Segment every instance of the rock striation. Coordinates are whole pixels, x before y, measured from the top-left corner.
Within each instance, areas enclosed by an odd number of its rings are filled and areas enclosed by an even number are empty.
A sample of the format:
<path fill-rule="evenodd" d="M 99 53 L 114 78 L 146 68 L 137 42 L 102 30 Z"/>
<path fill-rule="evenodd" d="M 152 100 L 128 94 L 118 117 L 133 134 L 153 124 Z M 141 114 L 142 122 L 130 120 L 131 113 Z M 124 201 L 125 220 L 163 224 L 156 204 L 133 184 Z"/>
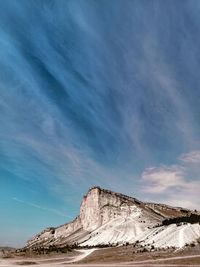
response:
<path fill-rule="evenodd" d="M 180 228 L 177 230 L 176 225 L 172 227 L 170 226 L 155 227 L 160 225 L 164 219 L 181 216 L 185 216 L 192 213 L 190 210 L 177 207 L 172 207 L 167 205 L 154 203 L 145 203 L 131 197 L 97 187 L 90 188 L 87 195 L 83 197 L 80 209 L 80 215 L 76 217 L 74 221 L 65 224 L 55 228 L 54 227 L 48 228 L 31 239 L 26 243 L 26 248 L 57 246 L 63 246 L 77 244 L 80 246 L 90 246 L 123 244 L 127 242 L 132 243 L 139 241 L 145 243 L 152 242 L 156 245 L 155 240 L 159 247 L 164 247 L 169 244 L 175 246 L 180 246 L 180 241 L 175 240 L 179 238 L 179 232 Z M 186 230 L 188 234 L 190 230 L 194 233 L 192 238 L 186 238 L 187 242 L 191 239 L 195 239 L 195 235 L 200 236 L 200 226 L 190 227 Z M 165 241 L 164 237 L 167 229 L 170 229 L 167 238 L 171 240 Z M 161 233 L 161 241 L 159 238 L 159 234 L 154 233 Z M 181 244 L 184 244 L 183 239 Z M 177 233 L 177 238 L 175 238 L 176 234 Z M 172 237 L 170 238 L 170 233 Z"/>

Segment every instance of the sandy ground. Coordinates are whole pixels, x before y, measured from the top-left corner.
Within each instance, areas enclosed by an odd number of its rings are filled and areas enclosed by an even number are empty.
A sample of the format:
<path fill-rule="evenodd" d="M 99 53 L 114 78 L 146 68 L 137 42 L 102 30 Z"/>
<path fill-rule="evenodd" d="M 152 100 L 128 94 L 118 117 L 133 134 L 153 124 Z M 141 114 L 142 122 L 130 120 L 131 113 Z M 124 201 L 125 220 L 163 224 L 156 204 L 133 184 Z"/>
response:
<path fill-rule="evenodd" d="M 97 249 L 82 249 L 80 250 L 76 250 L 77 253 L 78 251 L 78 255 L 71 257 L 67 256 L 65 257 L 61 256 L 57 257 L 41 258 L 28 258 L 30 259 L 24 258 L 19 259 L 15 258 L 12 258 L 8 259 L 0 258 L 0 265 L 1 267 L 5 266 L 29 266 L 33 265 L 45 267 L 46 266 L 51 266 L 59 265 L 63 266 L 71 264 L 82 260 L 87 257 Z"/>
<path fill-rule="evenodd" d="M 179 267 L 188 266 L 196 266 L 194 267 L 200 266 L 200 254 L 192 255 L 187 255 L 181 254 L 176 256 L 174 255 L 160 255 L 160 258 L 148 258 L 147 255 L 142 256 L 138 255 L 138 261 L 136 256 L 136 258 L 131 260 L 127 256 L 127 261 L 123 261 L 119 263 L 108 262 L 94 262 L 94 258 L 98 261 L 99 257 L 98 255 L 101 255 L 106 258 L 105 255 L 109 256 L 111 250 L 113 254 L 115 250 L 103 249 L 82 249 L 80 250 L 76 250 L 76 255 L 71 257 L 66 255 L 66 256 L 61 255 L 55 256 L 51 256 L 47 258 L 35 258 L 37 257 L 31 258 L 12 258 L 6 259 L 0 258 L 0 267 L 25 266 L 29 266 L 34 265 L 38 267 L 68 266 L 79 267 L 101 267 L 114 266 L 118 267 L 137 266 L 144 266 L 146 267 L 151 266 L 155 266 L 159 267 L 164 266 L 175 266 Z M 83 262 L 87 260 L 89 262 Z"/>

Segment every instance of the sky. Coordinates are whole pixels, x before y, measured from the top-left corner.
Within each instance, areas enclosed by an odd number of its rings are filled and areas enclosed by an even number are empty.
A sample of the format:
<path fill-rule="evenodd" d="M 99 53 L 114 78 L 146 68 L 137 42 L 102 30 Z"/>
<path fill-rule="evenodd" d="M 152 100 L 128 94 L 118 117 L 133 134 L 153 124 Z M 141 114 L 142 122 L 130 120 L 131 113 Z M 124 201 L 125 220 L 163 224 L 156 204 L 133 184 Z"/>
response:
<path fill-rule="evenodd" d="M 200 0 L 170 0 L 166 1 L 152 0 L 47 0 L 0 0 L 0 211 L 0 246 L 10 246 L 21 247 L 30 238 L 47 227 L 60 225 L 72 220 L 78 215 L 82 197 L 90 187 L 97 185 L 101 187 L 132 196 L 144 201 L 158 202 L 200 210 L 200 50 Z"/>

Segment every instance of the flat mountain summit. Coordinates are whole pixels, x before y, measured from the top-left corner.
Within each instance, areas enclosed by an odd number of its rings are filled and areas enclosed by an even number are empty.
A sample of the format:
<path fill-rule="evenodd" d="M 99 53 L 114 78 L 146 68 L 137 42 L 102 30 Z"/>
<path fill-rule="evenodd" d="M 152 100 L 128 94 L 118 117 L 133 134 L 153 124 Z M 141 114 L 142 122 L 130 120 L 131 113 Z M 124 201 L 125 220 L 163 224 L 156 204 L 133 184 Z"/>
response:
<path fill-rule="evenodd" d="M 25 248 L 51 247 L 52 246 L 62 247 L 75 244 L 83 247 L 111 245 L 120 245 L 139 242 L 144 245 L 153 245 L 156 247 L 181 247 L 196 241 L 200 236 L 200 212 L 194 211 L 178 207 L 173 207 L 168 205 L 155 203 L 146 203 L 129 196 L 103 189 L 97 186 L 88 190 L 87 195 L 83 196 L 82 202 L 80 208 L 80 215 L 76 217 L 74 221 L 65 224 L 56 228 L 52 227 L 46 229 L 28 241 Z"/>

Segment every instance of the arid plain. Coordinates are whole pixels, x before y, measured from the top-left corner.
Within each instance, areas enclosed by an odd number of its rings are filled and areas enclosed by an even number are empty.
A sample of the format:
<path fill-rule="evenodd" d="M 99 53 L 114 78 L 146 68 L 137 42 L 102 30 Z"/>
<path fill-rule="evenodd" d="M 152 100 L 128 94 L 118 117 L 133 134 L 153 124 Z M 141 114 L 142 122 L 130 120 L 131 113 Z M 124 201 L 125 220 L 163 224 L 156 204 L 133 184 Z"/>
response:
<path fill-rule="evenodd" d="M 1 255 L 0 262 L 0 267 L 19 266 L 26 266 L 35 265 L 39 267 L 52 266 L 79 266 L 77 267 L 85 266 L 83 267 L 92 266 L 118 266 L 122 267 L 129 266 L 193 266 L 200 266 L 200 246 L 198 245 L 194 247 L 189 247 L 185 249 L 172 250 L 172 249 L 156 251 L 147 252 L 136 252 L 132 245 L 123 246 L 112 248 L 90 249 L 75 249 L 69 252 L 65 253 L 52 253 L 48 255 L 37 256 L 35 255 L 23 255 L 17 254 L 12 252 L 7 254 Z"/>

